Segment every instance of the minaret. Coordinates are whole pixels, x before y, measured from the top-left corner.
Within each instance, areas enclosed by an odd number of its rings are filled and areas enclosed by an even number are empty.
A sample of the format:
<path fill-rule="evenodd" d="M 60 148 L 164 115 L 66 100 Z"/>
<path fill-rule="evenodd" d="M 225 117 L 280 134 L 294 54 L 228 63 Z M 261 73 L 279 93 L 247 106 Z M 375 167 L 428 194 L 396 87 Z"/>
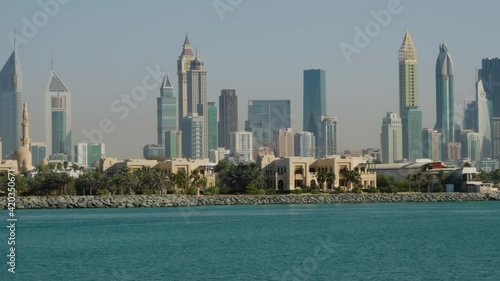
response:
<path fill-rule="evenodd" d="M 436 64 L 436 121 L 435 130 L 436 130 L 442 133 L 442 143 L 454 142 L 455 137 L 454 136 L 454 66 L 451 57 L 445 44 L 441 44 L 439 47 L 440 52 Z"/>
<path fill-rule="evenodd" d="M 183 49 L 181 54 L 177 62 L 178 86 L 178 111 L 179 119 L 186 116 L 189 112 L 188 107 L 187 73 L 190 69 L 191 65 L 191 62 L 195 57 L 192 51 L 189 39 L 187 34 L 183 45 Z"/>
<path fill-rule="evenodd" d="M 25 102 L 23 106 L 23 114 L 22 133 L 21 146 L 26 148 L 30 149 L 30 145 L 31 141 L 29 135 L 29 123 L 28 118 L 27 103 Z"/>

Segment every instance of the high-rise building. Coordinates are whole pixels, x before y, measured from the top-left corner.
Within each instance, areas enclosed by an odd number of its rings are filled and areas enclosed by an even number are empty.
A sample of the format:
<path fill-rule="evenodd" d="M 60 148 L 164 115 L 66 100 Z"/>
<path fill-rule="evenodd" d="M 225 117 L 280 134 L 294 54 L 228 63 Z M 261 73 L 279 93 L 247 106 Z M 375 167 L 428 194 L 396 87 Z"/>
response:
<path fill-rule="evenodd" d="M 232 89 L 223 89 L 219 98 L 219 112 L 218 135 L 218 139 L 219 147 L 223 147 L 229 150 L 230 144 L 230 134 L 234 132 L 238 131 L 238 98 L 236 94 L 236 90 Z"/>
<path fill-rule="evenodd" d="M 486 58 L 482 60 L 482 67 L 479 71 L 479 79 L 481 80 L 483 89 L 486 94 L 487 100 L 491 101 L 491 106 L 492 108 L 490 126 L 491 124 L 491 152 L 492 158 L 499 159 L 500 157 L 500 129 L 496 131 L 496 127 L 500 127 L 500 58 Z M 483 156 L 487 159 L 491 157 Z"/>
<path fill-rule="evenodd" d="M 188 82 L 187 75 L 189 70 L 191 66 L 191 62 L 195 57 L 192 51 L 190 43 L 187 34 L 184 43 L 182 52 L 177 62 L 178 86 L 178 117 L 179 123 L 181 118 L 186 116 L 189 112 L 188 107 Z"/>
<path fill-rule="evenodd" d="M 215 102 L 208 102 L 208 149 L 210 150 L 218 148 L 218 134 L 217 107 Z"/>
<path fill-rule="evenodd" d="M 337 138 L 338 140 L 337 129 L 337 118 L 330 116 L 321 116 L 320 122 L 320 129 L 317 144 L 317 156 L 320 158 L 331 155 L 336 155 L 338 152 L 338 145 Z"/>
<path fill-rule="evenodd" d="M 417 52 L 409 32 L 407 30 L 402 45 L 399 51 L 399 103 L 400 115 L 403 127 L 403 157 L 411 161 L 413 161 L 421 157 L 422 151 L 422 144 L 421 140 L 422 134 L 422 112 L 418 110 L 418 71 Z"/>
<path fill-rule="evenodd" d="M 146 159 L 162 160 L 166 157 L 164 157 L 165 153 L 165 149 L 163 146 L 154 144 L 148 144 L 143 147 L 143 157 Z"/>
<path fill-rule="evenodd" d="M 203 119 L 203 137 L 202 141 L 203 149 L 203 158 L 208 158 L 208 96 L 207 72 L 204 68 L 204 64 L 197 55 L 191 62 L 190 70 L 187 73 L 187 81 L 188 89 L 187 87 L 188 103 L 188 113 L 197 113 L 199 117 Z"/>
<path fill-rule="evenodd" d="M 306 157 L 316 157 L 316 139 L 315 135 L 311 132 L 300 132 L 295 134 L 295 156 Z"/>
<path fill-rule="evenodd" d="M 0 136 L 0 162 L 1 162 L 3 158 L 2 155 L 2 148 L 3 150 L 2 140 Z"/>
<path fill-rule="evenodd" d="M 477 126 L 477 120 L 476 122 L 477 114 L 477 101 L 475 100 L 470 100 L 465 102 L 464 107 L 463 130 L 476 130 Z"/>
<path fill-rule="evenodd" d="M 443 159 L 442 154 L 442 144 L 443 146 L 441 134 L 439 131 L 432 129 L 422 129 L 422 157 L 428 159 L 435 161 L 440 161 Z"/>
<path fill-rule="evenodd" d="M 230 150 L 223 148 L 216 148 L 218 149 L 213 149 L 209 151 L 209 161 L 212 163 L 218 163 L 222 160 L 226 159 L 226 157 L 230 155 Z"/>
<path fill-rule="evenodd" d="M 41 163 L 42 165 L 42 161 L 47 158 L 46 149 L 46 144 L 43 142 L 32 142 L 31 145 L 32 159 L 32 163 L 35 167 L 40 165 Z"/>
<path fill-rule="evenodd" d="M 402 45 L 399 51 L 399 88 L 400 86 L 399 95 L 399 115 L 402 116 L 406 107 L 411 107 L 418 106 L 418 84 L 417 86 L 418 77 L 417 70 L 418 72 L 417 52 L 409 32 L 407 30 Z"/>
<path fill-rule="evenodd" d="M 0 138 L 2 138 L 3 149 L 2 150 L 2 159 L 11 159 L 14 152 L 19 146 L 19 142 L 21 138 L 22 130 L 21 125 L 22 121 L 23 99 L 23 78 L 20 61 L 15 50 L 14 50 L 3 67 L 0 72 Z"/>
<path fill-rule="evenodd" d="M 168 75 L 165 76 L 160 89 L 160 97 L 157 98 L 157 141 L 159 145 L 164 145 L 165 134 L 167 131 L 176 130 L 177 128 L 177 99 L 174 94 L 174 90 Z"/>
<path fill-rule="evenodd" d="M 204 150 L 204 130 L 205 132 L 204 123 L 204 118 L 196 113 L 190 113 L 185 117 L 181 118 L 180 126 L 182 133 L 182 155 L 187 158 L 194 159 L 201 159 L 208 158 L 208 154 Z M 207 156 L 205 158 L 205 153 Z"/>
<path fill-rule="evenodd" d="M 440 51 L 436 64 L 436 117 L 437 119 L 435 129 L 442 133 L 443 143 L 453 142 L 455 140 L 454 133 L 454 66 L 451 57 L 445 44 L 441 44 L 439 47 Z"/>
<path fill-rule="evenodd" d="M 277 145 L 273 142 L 274 134 L 279 131 L 279 129 L 292 127 L 291 124 L 291 104 L 290 100 L 248 100 L 248 118 L 245 124 L 245 130 L 253 133 L 253 148 L 255 151 L 262 147 L 268 147 L 272 149 Z"/>
<path fill-rule="evenodd" d="M 479 161 L 480 159 L 480 139 L 479 134 L 474 132 L 470 130 L 466 130 L 461 132 L 461 155 L 463 158 L 467 158 L 472 161 Z"/>
<path fill-rule="evenodd" d="M 252 134 L 251 132 L 239 131 L 231 134 L 230 147 L 231 155 L 237 158 L 239 162 L 249 162 L 253 161 Z"/>
<path fill-rule="evenodd" d="M 493 153 L 493 146 L 492 142 L 493 138 L 493 103 L 483 86 L 482 80 L 479 80 L 476 85 L 476 98 L 477 102 L 476 119 L 476 132 L 479 133 L 480 144 L 480 148 L 481 152 L 480 159 L 491 158 Z"/>
<path fill-rule="evenodd" d="M 276 145 L 275 150 L 275 155 L 278 157 L 290 157 L 295 156 L 295 147 L 294 142 L 295 140 L 293 130 L 290 128 L 284 128 L 279 130 L 279 131 L 275 133 L 275 141 Z"/>
<path fill-rule="evenodd" d="M 388 112 L 382 123 L 381 142 L 383 153 L 382 162 L 388 164 L 403 160 L 403 148 L 402 127 L 402 123 L 401 118 L 398 117 L 396 113 Z"/>
<path fill-rule="evenodd" d="M 64 154 L 68 155 L 68 159 L 71 160 L 72 149 L 71 128 L 71 117 L 72 113 L 71 106 L 71 93 L 53 70 L 51 70 L 46 92 L 45 95 L 45 135 L 47 147 L 47 152 L 49 155 L 56 154 Z"/>
<path fill-rule="evenodd" d="M 414 161 L 422 157 L 422 112 L 418 110 L 418 107 L 406 107 L 401 118 L 403 127 L 403 158 L 410 161 Z"/>
<path fill-rule="evenodd" d="M 326 90 L 325 71 L 318 69 L 313 69 L 309 70 L 304 70 L 303 91 L 303 130 L 305 131 L 312 132 L 315 136 L 319 135 L 321 116 L 327 115 L 326 104 Z"/>
<path fill-rule="evenodd" d="M 452 142 L 445 144 L 446 146 L 445 160 L 448 161 L 459 161 L 462 159 L 461 152 L 461 143 L 457 142 Z"/>
<path fill-rule="evenodd" d="M 75 160 L 78 165 L 85 167 L 92 167 L 99 164 L 101 159 L 105 158 L 105 144 L 103 143 L 96 144 L 86 143 L 79 143 L 75 145 Z"/>
<path fill-rule="evenodd" d="M 182 158 L 182 132 L 179 130 L 173 130 L 171 131 L 167 131 L 165 134 L 165 156 L 167 159 L 171 159 Z"/>

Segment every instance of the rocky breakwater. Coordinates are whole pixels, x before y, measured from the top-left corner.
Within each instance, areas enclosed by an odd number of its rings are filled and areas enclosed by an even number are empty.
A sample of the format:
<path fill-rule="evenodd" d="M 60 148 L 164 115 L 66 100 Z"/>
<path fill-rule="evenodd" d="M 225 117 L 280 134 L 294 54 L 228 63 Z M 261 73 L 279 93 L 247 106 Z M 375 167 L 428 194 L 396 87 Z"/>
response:
<path fill-rule="evenodd" d="M 274 204 L 326 204 L 349 203 L 379 203 L 402 202 L 461 202 L 484 201 L 500 201 L 500 193 L 489 194 L 477 193 L 439 193 L 425 194 L 410 193 L 406 194 L 329 194 L 307 195 L 229 195 L 207 196 L 161 195 L 145 196 L 141 195 L 119 196 L 62 196 L 16 197 L 16 209 L 53 209 L 76 208 L 136 208 L 169 207 L 204 206 L 219 205 L 251 205 Z M 3 209 L 7 208 L 7 200 L 5 199 L 0 203 Z"/>

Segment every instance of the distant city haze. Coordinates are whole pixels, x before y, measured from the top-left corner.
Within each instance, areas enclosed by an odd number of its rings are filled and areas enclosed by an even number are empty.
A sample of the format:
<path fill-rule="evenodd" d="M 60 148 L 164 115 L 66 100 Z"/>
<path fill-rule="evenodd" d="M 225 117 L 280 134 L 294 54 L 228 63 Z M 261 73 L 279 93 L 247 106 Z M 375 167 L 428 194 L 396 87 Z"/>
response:
<path fill-rule="evenodd" d="M 136 1 L 77 1 L 40 0 L 40 3 L 58 3 L 57 10 L 41 6 L 38 0 L 2 1 L 0 5 L 0 67 L 4 64 L 14 49 L 8 35 L 15 32 L 24 39 L 17 42 L 23 74 L 23 96 L 30 108 L 30 137 L 33 142 L 45 142 L 45 95 L 51 71 L 51 49 L 53 53 L 54 70 L 72 95 L 72 143 L 88 141 L 82 132 L 97 129 L 104 118 L 111 119 L 114 131 L 103 134 L 107 155 L 122 158 L 141 158 L 144 145 L 157 143 L 156 100 L 160 95 L 161 78 L 156 89 L 148 90 L 144 100 L 135 102 L 127 117 L 110 109 L 113 102 L 122 100 L 122 95 L 130 95 L 135 87 L 143 85 L 143 78 L 150 74 L 146 68 L 168 73 L 174 88 L 174 93 L 178 98 L 177 63 L 187 33 L 193 49 L 203 61 L 208 74 L 208 101 L 219 103 L 221 89 L 235 89 L 238 96 L 238 114 L 239 130 L 244 130 L 244 123 L 247 118 L 248 100 L 269 99 L 291 99 L 292 129 L 299 133 L 303 128 L 303 71 L 307 69 L 325 69 L 327 115 L 338 117 L 338 150 L 380 147 L 381 120 L 390 112 L 399 112 L 398 52 L 405 33 L 409 29 L 418 54 L 418 101 L 423 117 L 423 128 L 434 128 L 436 121 L 436 93 L 435 68 L 440 44 L 445 43 L 453 59 L 454 72 L 455 118 L 461 123 L 465 99 L 474 99 L 477 71 L 483 58 L 500 56 L 500 38 L 498 34 L 498 14 L 500 2 L 492 0 L 476 1 L 411 1 L 407 0 L 347 1 L 318 0 L 314 1 L 282 0 L 270 1 L 260 0 L 242 1 L 214 0 Z M 368 42 L 347 60 L 340 47 L 343 42 L 355 46 L 357 30 L 365 31 L 375 19 L 373 15 L 397 2 L 402 10 L 385 21 L 378 32 L 372 32 Z M 41 12 L 46 14 L 46 22 L 39 24 Z M 213 3 L 225 4 L 222 9 Z"/>

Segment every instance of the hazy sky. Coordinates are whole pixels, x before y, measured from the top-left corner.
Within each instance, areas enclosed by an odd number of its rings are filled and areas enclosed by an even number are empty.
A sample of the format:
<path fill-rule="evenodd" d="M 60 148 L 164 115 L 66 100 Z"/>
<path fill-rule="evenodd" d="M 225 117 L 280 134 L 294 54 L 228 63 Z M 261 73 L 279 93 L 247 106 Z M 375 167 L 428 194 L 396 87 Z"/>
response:
<path fill-rule="evenodd" d="M 455 64 L 456 110 L 458 116 L 462 116 L 463 100 L 474 96 L 475 69 L 480 67 L 481 58 L 500 56 L 500 40 L 498 29 L 499 2 L 495 0 L 473 1 L 459 1 L 401 0 L 397 12 L 380 31 L 373 29 L 371 40 L 347 61 L 340 48 L 342 42 L 355 46 L 355 27 L 362 29 L 373 20 L 372 11 L 386 10 L 391 0 L 340 1 L 324 0 L 309 1 L 287 0 L 204 0 L 136 1 L 60 0 L 59 11 L 49 16 L 47 24 L 43 26 L 43 10 L 37 1 L 2 0 L 0 4 L 0 65 L 4 63 L 13 48 L 7 35 L 15 29 L 27 40 L 19 40 L 19 50 L 24 76 L 24 96 L 30 106 L 31 141 L 44 141 L 44 95 L 49 77 L 51 48 L 54 53 L 55 71 L 73 94 L 73 143 L 86 139 L 81 131 L 97 129 L 103 117 L 111 120 L 114 131 L 103 135 L 108 155 L 122 158 L 141 157 L 144 144 L 156 143 L 156 99 L 160 90 L 154 89 L 125 117 L 122 112 L 112 111 L 110 106 L 124 94 L 130 95 L 134 87 L 142 86 L 149 66 L 169 73 L 173 83 L 177 86 L 176 61 L 181 52 L 184 37 L 187 32 L 193 48 L 198 47 L 199 55 L 205 62 L 209 80 L 209 100 L 217 101 L 222 88 L 235 88 L 239 97 L 240 130 L 247 116 L 248 99 L 292 99 L 293 129 L 301 131 L 303 69 L 320 68 L 326 70 L 328 113 L 339 118 L 339 149 L 380 147 L 380 130 L 382 119 L 388 111 L 398 111 L 398 51 L 406 30 L 410 31 L 418 51 L 419 67 L 419 95 L 424 117 L 424 127 L 433 127 L 435 120 L 435 67 L 439 43 L 446 41 Z M 214 3 L 230 5 L 232 9 L 222 14 L 215 9 Z M 35 15 L 36 32 L 26 33 L 26 21 L 32 22 Z M 44 3 L 52 0 L 39 0 Z"/>

